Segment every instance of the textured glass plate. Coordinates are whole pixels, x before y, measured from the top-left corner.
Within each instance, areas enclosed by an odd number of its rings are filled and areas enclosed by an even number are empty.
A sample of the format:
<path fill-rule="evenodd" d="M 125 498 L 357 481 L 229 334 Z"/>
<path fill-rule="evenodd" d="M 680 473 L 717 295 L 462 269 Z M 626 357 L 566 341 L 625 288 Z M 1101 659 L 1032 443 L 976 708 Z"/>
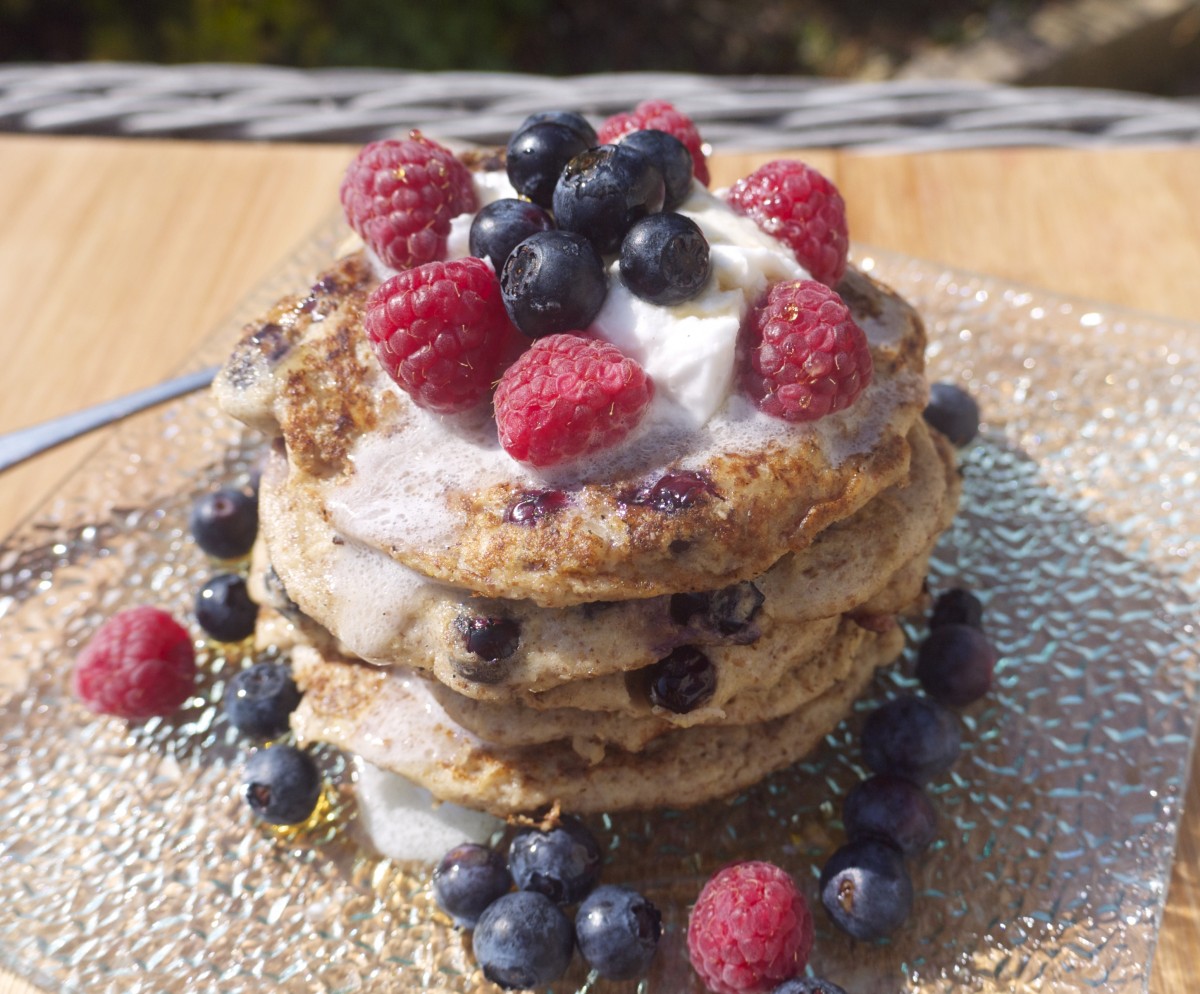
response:
<path fill-rule="evenodd" d="M 996 691 L 966 712 L 966 751 L 952 774 L 932 787 L 941 818 L 940 841 L 911 867 L 918 896 L 913 918 L 892 942 L 860 946 L 831 929 L 818 907 L 814 968 L 857 994 L 903 990 L 1137 991 L 1145 986 L 1165 895 L 1194 727 L 1200 514 L 1195 498 L 1200 449 L 1200 330 L 886 255 L 859 252 L 860 262 L 912 299 L 929 323 L 931 373 L 967 384 L 982 402 L 987 422 L 982 438 L 961 455 L 967 485 L 961 514 L 938 550 L 930 585 L 966 584 L 985 598 L 988 629 L 1003 654 Z M 203 686 L 177 717 L 139 725 L 94 718 L 71 699 L 68 676 L 74 652 L 101 620 L 122 606 L 150 601 L 187 616 L 194 590 L 211 568 L 186 535 L 186 515 L 194 496 L 218 481 L 246 480 L 258 447 L 199 394 L 132 421 L 82 468 L 47 508 L 0 547 L 0 961 L 51 991 L 121 992 L 495 991 L 474 968 L 468 946 L 430 903 L 427 866 L 382 861 L 358 843 L 350 766 L 332 751 L 322 754 L 333 778 L 327 817 L 314 831 L 274 833 L 253 822 L 234 793 L 245 748 L 212 706 L 238 656 L 203 649 Z M 813 898 L 819 865 L 842 841 L 838 801 L 862 775 L 855 734 L 872 702 L 910 685 L 906 660 L 880 676 L 856 712 L 810 759 L 734 799 L 689 810 L 593 820 L 609 854 L 605 879 L 640 884 L 664 911 L 669 931 L 645 992 L 700 991 L 681 941 L 688 907 L 705 876 L 734 857 L 764 857 L 790 868 Z M 263 287 L 195 362 L 219 361 L 245 319 L 313 278 L 338 236 L 333 225 Z M 635 989 L 589 981 L 578 964 L 555 991 Z"/>

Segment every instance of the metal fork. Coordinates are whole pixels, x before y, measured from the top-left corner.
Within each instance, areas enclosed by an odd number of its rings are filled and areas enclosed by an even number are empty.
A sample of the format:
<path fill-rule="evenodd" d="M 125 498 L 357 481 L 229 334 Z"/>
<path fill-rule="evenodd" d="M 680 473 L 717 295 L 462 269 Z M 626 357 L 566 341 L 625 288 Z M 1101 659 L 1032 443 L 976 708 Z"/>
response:
<path fill-rule="evenodd" d="M 0 435 L 0 472 L 53 447 L 153 406 L 209 386 L 219 367 L 211 366 L 130 393 L 108 401 L 22 429 Z"/>

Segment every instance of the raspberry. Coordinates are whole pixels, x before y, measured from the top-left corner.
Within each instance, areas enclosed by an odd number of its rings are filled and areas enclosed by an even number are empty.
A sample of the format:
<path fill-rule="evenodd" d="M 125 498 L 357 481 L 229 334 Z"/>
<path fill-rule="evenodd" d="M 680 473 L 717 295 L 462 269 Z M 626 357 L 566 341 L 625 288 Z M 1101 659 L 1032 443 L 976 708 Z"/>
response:
<path fill-rule="evenodd" d="M 171 713 L 187 699 L 194 686 L 196 670 L 193 641 L 188 632 L 164 611 L 146 605 L 125 610 L 109 618 L 98 630 L 77 657 L 73 678 L 74 692 L 91 711 L 129 719 L 142 719 Z"/>
<path fill-rule="evenodd" d="M 348 167 L 339 190 L 346 220 L 388 267 L 398 270 L 443 258 L 452 217 L 475 210 L 477 203 L 470 171 L 447 149 L 413 131 L 406 140 L 386 139 L 365 145 Z"/>
<path fill-rule="evenodd" d="M 819 282 L 809 280 L 773 284 L 765 301 L 751 311 L 743 328 L 742 383 L 764 412 L 792 422 L 812 421 L 841 410 L 853 403 L 872 379 L 873 365 L 868 340 L 839 295 Z"/>
<path fill-rule="evenodd" d="M 813 945 L 814 927 L 808 905 L 789 874 L 775 865 L 761 860 L 736 863 L 716 873 L 704 886 L 690 916 L 687 941 L 691 964 L 708 988 L 716 994 L 751 994 L 766 991 L 803 970 Z"/>
<path fill-rule="evenodd" d="M 505 366 L 517 355 L 525 342 L 507 316 L 496 274 L 483 259 L 468 257 L 450 262 L 431 262 L 395 275 L 376 288 L 368 299 L 364 324 L 379 360 L 387 372 L 421 407 L 446 414 L 470 409 L 486 397 Z"/>
<path fill-rule="evenodd" d="M 539 338 L 504 374 L 495 392 L 495 409 L 501 444 L 514 459 L 538 467 L 550 466 L 616 444 L 638 424 L 653 395 L 653 385 L 640 365 L 607 342 L 566 333 Z"/>
<path fill-rule="evenodd" d="M 735 212 L 751 217 L 763 231 L 788 245 L 798 260 L 815 279 L 832 287 L 841 280 L 846 268 L 849 243 L 845 203 L 837 189 L 827 178 L 804 163 L 792 160 L 776 160 L 768 163 L 733 185 L 726 200 Z"/>
<path fill-rule="evenodd" d="M 648 100 L 638 104 L 634 111 L 616 114 L 610 117 L 602 124 L 597 133 L 598 141 L 602 144 L 615 143 L 626 134 L 641 130 L 658 130 L 672 135 L 681 141 L 692 154 L 694 175 L 703 185 L 708 186 L 710 178 L 699 132 L 691 119 L 676 109 L 670 102 L 663 100 Z"/>

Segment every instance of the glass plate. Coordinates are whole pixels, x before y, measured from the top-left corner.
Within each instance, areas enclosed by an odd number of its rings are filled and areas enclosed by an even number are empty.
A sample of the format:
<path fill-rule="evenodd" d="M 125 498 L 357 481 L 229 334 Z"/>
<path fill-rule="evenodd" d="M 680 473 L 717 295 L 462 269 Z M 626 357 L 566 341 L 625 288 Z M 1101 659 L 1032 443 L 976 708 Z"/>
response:
<path fill-rule="evenodd" d="M 892 254 L 859 251 L 859 262 L 912 300 L 928 319 L 932 377 L 962 382 L 979 397 L 987 420 L 981 438 L 961 454 L 966 487 L 962 511 L 936 553 L 931 586 L 968 585 L 985 599 L 987 628 L 1002 653 L 995 692 L 966 712 L 966 750 L 953 772 L 931 788 L 942 820 L 939 843 L 911 866 L 917 897 L 913 918 L 889 943 L 856 944 L 831 928 L 814 898 L 820 865 L 843 840 L 838 801 L 863 775 L 855 737 L 866 709 L 911 684 L 909 658 L 879 675 L 866 699 L 811 758 L 733 799 L 690 810 L 593 819 L 608 855 L 606 881 L 638 883 L 663 910 L 668 933 L 643 992 L 699 992 L 682 940 L 688 908 L 706 875 L 736 857 L 772 859 L 796 874 L 817 910 L 814 970 L 853 991 L 1144 990 L 1165 898 L 1194 728 L 1200 511 L 1195 500 L 1200 433 L 1200 330 L 961 273 Z M 214 708 L 229 670 L 243 663 L 236 651 L 202 649 L 203 684 L 177 717 L 134 725 L 93 717 L 72 700 L 68 680 L 73 654 L 99 622 L 122 606 L 148 601 L 188 616 L 193 592 L 212 568 L 189 540 L 185 518 L 194 496 L 217 482 L 248 479 L 260 446 L 199 394 L 131 421 L 32 519 L 0 548 L 0 825 L 0 963 L 53 992 L 363 992 L 495 990 L 474 967 L 468 946 L 428 898 L 428 866 L 381 859 L 360 844 L 353 811 L 353 768 L 331 749 L 321 753 L 332 783 L 326 816 L 314 830 L 273 832 L 252 821 L 235 793 L 245 748 Z M 332 222 L 254 295 L 196 358 L 196 366 L 221 359 L 246 320 L 314 277 L 341 234 Z M 636 989 L 589 979 L 578 963 L 555 991 Z"/>

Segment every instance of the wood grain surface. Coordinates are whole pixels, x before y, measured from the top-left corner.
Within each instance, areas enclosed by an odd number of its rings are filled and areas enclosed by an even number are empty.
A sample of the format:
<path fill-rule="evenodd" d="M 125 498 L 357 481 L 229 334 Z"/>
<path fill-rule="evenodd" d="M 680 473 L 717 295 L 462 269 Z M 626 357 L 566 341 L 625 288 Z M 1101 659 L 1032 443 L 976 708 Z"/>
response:
<path fill-rule="evenodd" d="M 179 369 L 196 347 L 253 287 L 336 206 L 336 188 L 351 150 L 347 147 L 204 143 L 0 136 L 0 308 L 4 323 L 0 369 L 0 433 L 159 381 Z M 848 203 L 853 240 L 1043 288 L 1200 322 L 1200 148 L 1082 151 L 1017 149 L 896 155 L 814 152 L 804 156 L 838 183 Z M 1156 994 L 1187 990 L 1200 963 L 1200 771 L 1192 779 L 1168 908 L 1150 988 Z M 0 475 L 0 534 L 22 521 L 102 439 L 98 433 Z M 718 156 L 713 165 L 717 182 L 728 182 L 768 156 Z M 30 984 L 0 970 L 0 994 L 37 994 Z"/>

